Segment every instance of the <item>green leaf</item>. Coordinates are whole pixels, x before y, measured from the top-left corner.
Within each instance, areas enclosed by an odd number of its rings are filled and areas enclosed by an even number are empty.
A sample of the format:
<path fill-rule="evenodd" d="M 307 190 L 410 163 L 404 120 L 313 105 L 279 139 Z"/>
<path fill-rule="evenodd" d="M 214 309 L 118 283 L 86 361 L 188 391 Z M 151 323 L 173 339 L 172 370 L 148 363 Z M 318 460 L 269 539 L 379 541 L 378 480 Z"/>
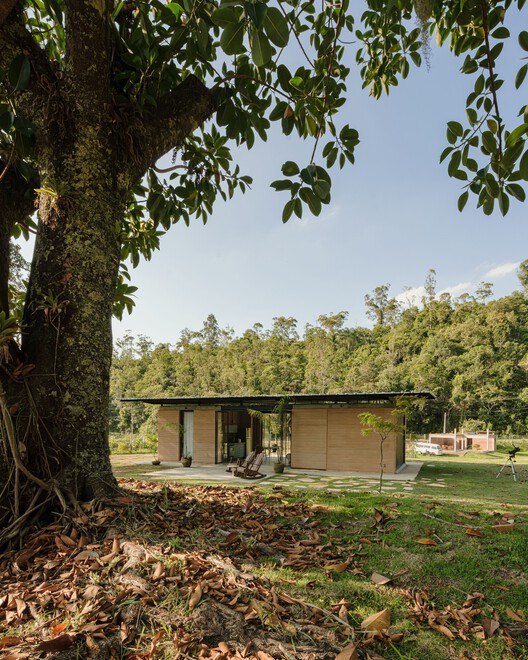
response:
<path fill-rule="evenodd" d="M 269 7 L 264 19 L 264 29 L 267 36 L 274 45 L 280 48 L 284 48 L 289 43 L 289 29 L 287 21 L 280 10 L 276 7 Z"/>
<path fill-rule="evenodd" d="M 240 18 L 240 14 L 236 12 L 235 8 L 230 6 L 224 6 L 216 9 L 211 15 L 211 21 L 216 25 L 221 27 L 225 27 L 230 24 L 234 24 L 238 23 Z"/>
<path fill-rule="evenodd" d="M 252 59 L 256 66 L 262 66 L 269 62 L 273 53 L 272 48 L 267 38 L 263 33 L 253 30 L 251 47 Z"/>
<path fill-rule="evenodd" d="M 274 188 L 277 191 L 291 190 L 292 186 L 294 185 L 292 181 L 285 179 L 287 180 L 277 180 L 271 183 L 270 187 Z"/>
<path fill-rule="evenodd" d="M 528 181 L 528 151 L 526 151 L 523 155 L 520 161 L 519 165 L 519 169 L 521 176 L 524 180 Z"/>
<path fill-rule="evenodd" d="M 506 39 L 510 36 L 510 32 L 509 31 L 506 27 L 502 26 L 492 32 L 491 35 L 494 39 Z"/>
<path fill-rule="evenodd" d="M 487 125 L 489 129 L 493 134 L 497 134 L 498 130 L 498 123 L 493 119 L 487 119 Z"/>
<path fill-rule="evenodd" d="M 299 218 L 302 218 L 302 214 L 303 212 L 302 207 L 302 203 L 299 197 L 294 200 L 294 211 L 295 215 Z"/>
<path fill-rule="evenodd" d="M 282 173 L 286 176 L 290 177 L 299 174 L 300 170 L 299 166 L 293 161 L 288 161 L 283 164 L 283 165 L 281 169 Z"/>
<path fill-rule="evenodd" d="M 454 151 L 450 159 L 448 167 L 448 172 L 449 176 L 453 177 L 458 169 L 461 161 L 461 151 Z"/>
<path fill-rule="evenodd" d="M 30 63 L 28 57 L 22 54 L 18 54 L 13 60 L 9 69 L 8 76 L 9 82 L 12 88 L 13 92 L 22 91 L 26 88 L 29 82 L 31 71 Z"/>
<path fill-rule="evenodd" d="M 525 78 L 528 71 L 528 64 L 524 64 L 519 70 L 517 73 L 515 80 L 515 85 L 516 89 L 520 89 L 519 88 L 522 84 L 523 83 Z"/>
<path fill-rule="evenodd" d="M 489 153 L 493 154 L 497 151 L 497 146 L 496 139 L 490 131 L 484 131 L 482 134 L 482 143 L 484 147 Z"/>
<path fill-rule="evenodd" d="M 303 78 L 299 76 L 298 76 L 291 78 L 289 82 L 293 86 L 297 88 L 302 88 L 303 84 Z"/>
<path fill-rule="evenodd" d="M 251 3 L 253 2 L 244 2 L 244 8 L 246 15 L 253 23 L 259 30 L 263 25 L 266 14 L 268 9 L 265 3 L 259 2 Z"/>
<path fill-rule="evenodd" d="M 299 191 L 299 195 L 302 200 L 307 204 L 311 212 L 314 216 L 318 216 L 321 211 L 321 202 L 319 198 L 315 195 L 311 189 L 304 187 Z"/>
<path fill-rule="evenodd" d="M 449 154 L 453 151 L 454 147 L 446 147 L 443 151 L 440 157 L 440 161 L 438 162 L 442 163 Z"/>
<path fill-rule="evenodd" d="M 177 19 L 178 19 L 183 12 L 183 8 L 177 3 L 174 2 L 170 2 L 166 4 L 166 8 L 170 10 Z"/>
<path fill-rule="evenodd" d="M 287 106 L 286 102 L 282 101 L 278 101 L 275 107 L 272 111 L 269 116 L 270 121 L 274 121 L 282 119 Z"/>
<path fill-rule="evenodd" d="M 521 31 L 518 38 L 520 46 L 524 51 L 528 51 L 528 32 L 526 31 Z"/>
<path fill-rule="evenodd" d="M 502 190 L 501 190 L 498 197 L 499 208 L 501 212 L 501 213 L 504 217 L 508 212 L 509 208 L 509 198 L 507 194 Z"/>
<path fill-rule="evenodd" d="M 518 142 L 518 141 L 524 134 L 528 132 L 528 125 L 524 123 L 514 129 L 508 136 L 506 140 L 506 147 L 510 147 Z"/>
<path fill-rule="evenodd" d="M 458 203 L 458 208 L 459 212 L 462 212 L 468 200 L 469 194 L 467 190 L 459 196 Z"/>
<path fill-rule="evenodd" d="M 328 181 L 318 180 L 314 185 L 314 190 L 318 197 L 322 200 L 326 199 L 330 193 L 331 185 Z"/>
<path fill-rule="evenodd" d="M 295 203 L 296 201 L 295 199 L 291 199 L 285 204 L 282 215 L 282 222 L 285 223 L 290 219 L 294 210 Z"/>
<path fill-rule="evenodd" d="M 483 210 L 485 214 L 486 215 L 490 215 L 493 213 L 494 205 L 494 201 L 493 197 L 486 196 L 484 200 L 483 206 Z"/>
<path fill-rule="evenodd" d="M 458 122 L 454 121 L 449 121 L 447 125 L 449 129 L 455 136 L 460 137 L 463 135 L 463 129 L 462 125 Z"/>
<path fill-rule="evenodd" d="M 526 198 L 526 194 L 524 188 L 520 185 L 515 183 L 511 183 L 506 186 L 506 191 L 520 202 L 524 202 Z"/>
<path fill-rule="evenodd" d="M 306 168 L 303 168 L 300 173 L 301 178 L 303 182 L 311 186 L 313 186 L 315 182 L 315 178 L 317 174 L 315 166 L 311 165 Z"/>
<path fill-rule="evenodd" d="M 474 89 L 475 94 L 479 95 L 480 94 L 481 94 L 484 88 L 485 84 L 485 78 L 483 74 L 481 74 L 477 79 L 475 82 Z"/>
<path fill-rule="evenodd" d="M 244 33 L 244 26 L 241 22 L 236 24 L 228 24 L 224 29 L 220 41 L 221 47 L 226 54 L 231 55 L 238 53 L 242 50 Z"/>

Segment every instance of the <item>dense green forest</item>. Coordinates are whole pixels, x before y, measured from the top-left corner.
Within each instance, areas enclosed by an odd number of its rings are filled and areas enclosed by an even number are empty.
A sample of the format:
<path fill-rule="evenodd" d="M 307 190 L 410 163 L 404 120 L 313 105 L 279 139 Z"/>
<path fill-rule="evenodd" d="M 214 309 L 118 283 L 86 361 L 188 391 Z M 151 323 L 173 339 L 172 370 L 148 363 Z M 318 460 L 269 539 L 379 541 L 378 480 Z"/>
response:
<path fill-rule="evenodd" d="M 200 330 L 184 330 L 175 344 L 154 344 L 146 337 L 125 336 L 116 343 L 112 375 L 111 430 L 126 433 L 139 429 L 143 434 L 154 433 L 154 406 L 119 403 L 120 397 L 260 394 L 271 393 L 312 393 L 429 390 L 437 398 L 414 413 L 410 422 L 415 432 L 441 431 L 445 418 L 448 430 L 464 428 L 470 430 L 489 428 L 502 433 L 525 434 L 528 430 L 528 259 L 519 268 L 520 289 L 508 296 L 494 300 L 491 284 L 481 283 L 474 295 L 465 294 L 453 300 L 449 294 L 436 294 L 435 271 L 429 272 L 420 304 L 404 308 L 390 293 L 389 285 L 381 285 L 365 297 L 367 314 L 373 322 L 373 328 L 347 327 L 347 311 L 319 316 L 315 325 L 307 324 L 301 335 L 294 317 L 276 317 L 270 330 L 258 323 L 238 337 L 231 328 L 221 328 L 213 314 L 209 315 Z"/>

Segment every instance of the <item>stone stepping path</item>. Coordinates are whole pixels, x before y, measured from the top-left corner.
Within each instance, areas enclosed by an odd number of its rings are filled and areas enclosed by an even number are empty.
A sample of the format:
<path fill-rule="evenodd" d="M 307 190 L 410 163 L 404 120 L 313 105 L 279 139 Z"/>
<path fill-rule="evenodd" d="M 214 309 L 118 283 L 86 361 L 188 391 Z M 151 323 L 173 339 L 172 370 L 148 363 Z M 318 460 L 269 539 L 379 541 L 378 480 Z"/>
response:
<path fill-rule="evenodd" d="M 367 479 L 351 477 L 319 476 L 315 477 L 285 473 L 281 475 L 272 475 L 262 484 L 271 486 L 282 485 L 299 490 L 315 489 L 337 494 L 342 492 L 357 493 L 377 491 L 379 484 L 379 479 Z M 416 481 L 392 481 L 388 478 L 383 478 L 383 491 L 398 492 L 413 492 L 418 484 L 430 488 L 449 488 L 442 476 L 438 478 L 420 478 Z"/>

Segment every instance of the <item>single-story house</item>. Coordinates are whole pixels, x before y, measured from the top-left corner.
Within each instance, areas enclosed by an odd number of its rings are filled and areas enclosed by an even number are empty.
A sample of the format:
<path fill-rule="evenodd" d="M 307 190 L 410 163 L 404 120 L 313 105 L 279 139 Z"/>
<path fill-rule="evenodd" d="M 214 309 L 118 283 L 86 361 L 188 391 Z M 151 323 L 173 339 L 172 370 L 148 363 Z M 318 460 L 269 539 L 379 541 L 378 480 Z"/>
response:
<path fill-rule="evenodd" d="M 443 451 L 450 452 L 473 450 L 492 451 L 496 451 L 496 440 L 495 433 L 488 430 L 484 432 L 457 432 L 456 430 L 452 433 L 437 433 L 429 434 L 429 442 L 441 445 Z"/>
<path fill-rule="evenodd" d="M 288 459 L 292 468 L 326 470 L 376 472 L 379 468 L 379 437 L 375 434 L 363 436 L 359 416 L 362 412 L 371 412 L 386 420 L 393 419 L 404 427 L 403 419 L 394 419 L 393 412 L 399 397 L 434 398 L 429 392 L 364 392 L 359 393 L 175 397 L 122 399 L 123 402 L 141 402 L 158 405 L 158 454 L 161 461 L 179 461 L 184 455 L 192 456 L 194 463 L 205 464 L 222 463 L 245 457 L 253 448 L 261 447 L 270 452 L 277 452 L 277 437 L 271 434 L 265 419 L 280 408 L 284 416 L 281 453 Z M 397 473 L 405 465 L 405 437 L 403 432 L 391 433 L 384 442 L 384 472 Z"/>

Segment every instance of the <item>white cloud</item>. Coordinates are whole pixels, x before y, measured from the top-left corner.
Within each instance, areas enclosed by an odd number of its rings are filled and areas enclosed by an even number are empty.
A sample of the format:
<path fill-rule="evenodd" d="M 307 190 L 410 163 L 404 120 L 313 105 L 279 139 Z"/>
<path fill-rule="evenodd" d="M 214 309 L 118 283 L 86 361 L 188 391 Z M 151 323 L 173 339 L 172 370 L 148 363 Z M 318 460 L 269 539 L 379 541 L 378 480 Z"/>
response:
<path fill-rule="evenodd" d="M 439 293 L 439 295 L 445 293 L 452 295 L 459 294 L 467 291 L 474 286 L 471 282 L 464 282 L 442 289 Z"/>
<path fill-rule="evenodd" d="M 417 306 L 420 305 L 423 296 L 425 292 L 424 286 L 418 286 L 420 287 L 408 288 L 403 292 L 395 296 L 396 300 L 405 307 Z"/>
<path fill-rule="evenodd" d="M 510 262 L 495 267 L 486 272 L 484 276 L 484 280 L 491 279 L 496 279 L 501 278 L 511 273 L 516 270 L 519 266 L 521 262 Z"/>

